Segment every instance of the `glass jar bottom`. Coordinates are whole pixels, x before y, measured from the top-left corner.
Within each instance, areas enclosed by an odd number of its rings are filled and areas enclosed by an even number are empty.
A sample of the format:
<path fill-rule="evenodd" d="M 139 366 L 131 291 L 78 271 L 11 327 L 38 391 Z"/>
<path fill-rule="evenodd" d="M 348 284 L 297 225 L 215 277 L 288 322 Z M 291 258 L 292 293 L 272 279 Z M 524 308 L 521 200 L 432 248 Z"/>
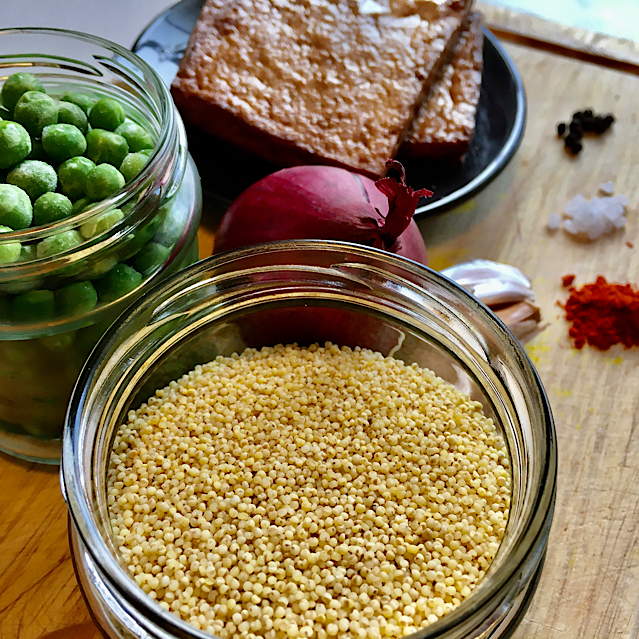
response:
<path fill-rule="evenodd" d="M 59 466 L 61 455 L 61 435 L 66 409 L 73 386 L 90 352 L 113 321 L 112 317 L 80 330 L 39 339 L 0 342 L 0 362 L 11 362 L 11 370 L 4 370 L 0 365 L 0 378 L 6 378 L 6 382 L 0 393 L 0 451 L 26 461 Z M 200 260 L 196 234 L 183 249 L 176 271 Z"/>
<path fill-rule="evenodd" d="M 59 465 L 61 453 L 61 439 L 45 440 L 40 440 L 23 435 L 3 432 L 0 441 L 0 451 L 20 459 L 31 462 L 35 462 L 52 465 Z"/>
<path fill-rule="evenodd" d="M 79 539 L 72 522 L 69 519 L 69 540 L 72 558 L 77 581 L 92 618 L 103 635 L 109 639 L 134 639 L 143 636 L 153 639 L 165 639 L 169 636 L 147 618 L 143 629 L 139 623 L 140 618 L 130 614 L 112 594 L 104 583 L 95 564 Z M 545 551 L 538 566 L 528 582 L 514 598 L 504 601 L 494 616 L 490 625 L 481 627 L 463 639 L 509 639 L 521 623 L 531 603 L 539 583 L 546 556 Z M 194 637 L 200 637 L 207 634 L 193 629 Z M 403 639 L 407 639 L 412 635 L 408 635 Z"/>

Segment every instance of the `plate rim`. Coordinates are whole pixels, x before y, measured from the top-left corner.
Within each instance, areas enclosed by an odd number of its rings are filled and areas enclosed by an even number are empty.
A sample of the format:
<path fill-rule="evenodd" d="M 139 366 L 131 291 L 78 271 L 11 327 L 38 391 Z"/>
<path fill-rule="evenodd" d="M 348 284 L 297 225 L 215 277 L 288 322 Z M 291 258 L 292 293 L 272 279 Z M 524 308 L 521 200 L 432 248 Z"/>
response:
<path fill-rule="evenodd" d="M 494 180 L 503 170 L 512 158 L 519 147 L 523 138 L 527 116 L 527 102 L 525 89 L 522 77 L 512 59 L 492 32 L 486 26 L 482 27 L 484 39 L 489 41 L 504 62 L 515 85 L 515 101 L 516 105 L 515 118 L 510 132 L 506 141 L 495 158 L 472 180 L 452 193 L 436 201 L 417 208 L 413 217 L 429 217 L 439 213 L 443 213 L 466 202 Z"/>
<path fill-rule="evenodd" d="M 493 181 L 505 168 L 517 151 L 523 139 L 527 117 L 527 101 L 525 89 L 522 77 L 512 59 L 498 39 L 487 27 L 483 25 L 482 29 L 484 40 L 489 42 L 505 65 L 515 87 L 515 118 L 505 143 L 501 148 L 498 153 L 479 174 L 461 187 L 438 200 L 416 208 L 413 218 L 418 220 L 444 213 L 470 200 Z M 154 25 L 186 0 L 181 0 L 158 15 L 144 27 L 132 45 L 131 50 L 136 54 L 141 40 Z"/>

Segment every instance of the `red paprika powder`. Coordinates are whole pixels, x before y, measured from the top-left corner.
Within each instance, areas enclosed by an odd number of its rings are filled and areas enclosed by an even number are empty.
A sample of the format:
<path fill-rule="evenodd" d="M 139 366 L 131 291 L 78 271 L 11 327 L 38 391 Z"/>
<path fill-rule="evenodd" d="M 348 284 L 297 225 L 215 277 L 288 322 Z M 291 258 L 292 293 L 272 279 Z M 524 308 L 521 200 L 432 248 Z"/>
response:
<path fill-rule="evenodd" d="M 594 283 L 587 284 L 579 288 L 571 287 L 569 297 L 564 306 L 567 320 L 571 323 L 569 334 L 574 341 L 576 348 L 581 349 L 586 343 L 595 348 L 604 351 L 616 344 L 621 344 L 625 347 L 639 346 L 639 292 L 630 285 L 608 283 L 604 276 L 599 276 Z M 568 285 L 572 284 L 572 279 L 567 275 L 563 281 Z"/>

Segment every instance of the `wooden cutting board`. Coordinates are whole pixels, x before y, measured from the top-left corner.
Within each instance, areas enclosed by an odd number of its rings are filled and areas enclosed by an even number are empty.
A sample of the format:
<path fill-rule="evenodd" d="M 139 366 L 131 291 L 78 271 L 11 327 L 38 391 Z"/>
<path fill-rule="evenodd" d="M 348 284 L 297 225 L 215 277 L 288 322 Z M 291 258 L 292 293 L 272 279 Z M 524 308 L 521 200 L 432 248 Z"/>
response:
<path fill-rule="evenodd" d="M 542 45 L 543 33 L 523 39 L 501 22 L 498 32 L 510 40 L 505 46 L 524 78 L 529 102 L 527 131 L 520 150 L 505 172 L 477 198 L 457 210 L 420 224 L 429 246 L 431 265 L 438 269 L 475 256 L 514 264 L 531 276 L 548 328 L 526 348 L 542 377 L 555 414 L 559 444 L 559 487 L 556 511 L 544 574 L 529 612 L 514 636 L 518 639 L 600 639 L 637 637 L 639 628 L 639 437 L 634 436 L 639 414 L 639 350 L 601 352 L 571 349 L 558 300 L 565 299 L 560 276 L 574 272 L 578 283 L 590 281 L 600 272 L 616 282 L 639 281 L 639 194 L 636 171 L 639 161 L 636 120 L 639 97 L 639 69 L 628 62 L 622 69 L 586 52 Z M 5 639 L 96 639 L 100 636 L 91 621 L 75 581 L 67 541 L 67 517 L 56 470 L 0 456 L 0 638 Z M 576 243 L 561 232 L 551 234 L 544 229 L 547 217 L 577 193 L 594 196 L 600 183 L 613 179 L 619 192 L 630 198 L 627 230 L 590 244 Z M 585 106 L 616 114 L 615 128 L 601 139 L 586 139 L 583 153 L 574 159 L 567 156 L 555 135 L 555 124 Z M 201 255 L 210 255 L 216 218 L 206 216 L 200 234 Z"/>

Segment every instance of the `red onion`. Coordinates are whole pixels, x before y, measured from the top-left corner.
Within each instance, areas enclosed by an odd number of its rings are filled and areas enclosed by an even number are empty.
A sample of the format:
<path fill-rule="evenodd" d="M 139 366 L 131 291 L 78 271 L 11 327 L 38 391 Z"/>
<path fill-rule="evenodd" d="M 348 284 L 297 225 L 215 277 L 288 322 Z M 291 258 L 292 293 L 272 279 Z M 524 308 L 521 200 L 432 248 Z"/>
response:
<path fill-rule="evenodd" d="M 413 217 L 419 198 L 433 195 L 426 189 L 414 190 L 406 184 L 404 167 L 396 160 L 388 160 L 386 165 L 399 173 L 399 178 L 386 177 L 375 182 L 365 177 L 340 168 L 325 166 L 303 166 L 284 169 L 267 176 L 244 191 L 225 213 L 215 239 L 214 254 L 263 242 L 298 239 L 319 239 L 347 241 L 384 249 L 425 264 L 427 257 L 423 240 Z"/>

